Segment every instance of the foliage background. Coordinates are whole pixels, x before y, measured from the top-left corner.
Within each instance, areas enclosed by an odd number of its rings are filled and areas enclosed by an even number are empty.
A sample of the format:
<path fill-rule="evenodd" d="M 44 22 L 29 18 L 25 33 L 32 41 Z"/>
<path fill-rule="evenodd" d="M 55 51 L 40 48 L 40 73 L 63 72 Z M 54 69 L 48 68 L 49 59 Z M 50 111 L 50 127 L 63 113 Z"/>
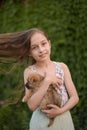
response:
<path fill-rule="evenodd" d="M 6 33 L 25 30 L 33 27 L 37 27 L 43 29 L 48 35 L 52 43 L 52 54 L 51 56 L 53 60 L 66 62 L 65 63 L 69 66 L 71 73 L 71 74 L 80 98 L 78 105 L 71 110 L 72 115 L 76 130 L 87 130 L 87 93 L 86 89 L 87 85 L 87 79 L 86 81 L 87 73 L 87 39 L 87 1 L 85 0 L 51 0 L 43 0 L 45 1 L 39 0 L 33 0 L 35 1 L 29 0 L 0 0 L 0 33 Z M 28 109 L 27 105 L 22 103 L 20 99 L 20 101 L 18 104 L 14 105 L 4 106 L 0 106 L 0 130 L 28 130 L 28 126 L 29 122 L 32 112 Z M 9 98 L 9 95 L 11 95 L 13 88 L 19 87 L 20 88 L 21 83 L 23 80 L 23 73 L 24 69 L 26 66 L 26 62 L 22 62 L 24 63 L 16 64 L 0 64 L 0 103 L 5 100 Z M 0 58 L 1 61 L 5 61 L 10 59 L 6 59 Z M 14 89 L 14 95 L 17 93 Z"/>

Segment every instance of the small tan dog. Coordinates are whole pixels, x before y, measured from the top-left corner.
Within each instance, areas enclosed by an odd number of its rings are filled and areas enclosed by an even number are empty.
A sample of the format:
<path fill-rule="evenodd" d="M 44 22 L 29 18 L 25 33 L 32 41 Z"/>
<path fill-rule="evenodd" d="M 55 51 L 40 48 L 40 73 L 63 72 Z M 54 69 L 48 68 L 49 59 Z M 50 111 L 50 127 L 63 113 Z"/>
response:
<path fill-rule="evenodd" d="M 53 104 L 58 106 L 61 107 L 61 100 L 60 96 L 56 90 L 55 87 L 57 87 L 53 84 L 51 84 L 48 89 L 41 102 L 39 107 L 41 110 L 46 109 L 51 109 L 46 106 L 49 104 Z M 45 76 L 43 76 L 37 73 L 34 73 L 30 74 L 27 80 L 27 83 L 25 85 L 29 90 L 29 95 L 27 92 L 23 99 L 23 102 L 27 102 L 30 97 L 39 89 L 41 81 L 44 80 Z M 54 121 L 54 118 L 50 118 L 50 124 L 49 122 L 48 127 L 52 125 Z"/>

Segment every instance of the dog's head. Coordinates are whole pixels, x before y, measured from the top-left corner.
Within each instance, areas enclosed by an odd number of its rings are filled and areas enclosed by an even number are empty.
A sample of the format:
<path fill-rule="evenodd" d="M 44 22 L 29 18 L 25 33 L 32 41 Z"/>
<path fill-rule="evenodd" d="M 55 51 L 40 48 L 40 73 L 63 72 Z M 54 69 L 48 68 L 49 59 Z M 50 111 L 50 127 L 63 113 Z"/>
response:
<path fill-rule="evenodd" d="M 28 76 L 27 83 L 24 85 L 29 89 L 33 89 L 35 86 L 35 88 L 40 86 L 40 83 L 45 77 L 37 73 L 32 73 Z"/>

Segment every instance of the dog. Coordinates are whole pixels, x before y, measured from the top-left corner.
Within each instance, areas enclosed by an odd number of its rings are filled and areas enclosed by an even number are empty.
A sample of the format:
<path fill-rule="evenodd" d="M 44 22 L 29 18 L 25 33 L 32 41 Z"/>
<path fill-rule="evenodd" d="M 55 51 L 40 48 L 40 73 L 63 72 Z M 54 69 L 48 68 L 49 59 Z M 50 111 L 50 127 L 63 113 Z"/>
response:
<path fill-rule="evenodd" d="M 61 107 L 61 98 L 57 91 L 56 90 L 57 85 L 56 87 L 54 83 L 52 85 L 51 83 L 48 89 L 41 102 L 39 106 L 40 110 L 50 109 L 52 109 L 46 106 L 49 104 L 53 104 L 58 106 Z M 26 93 L 23 99 L 23 102 L 27 102 L 30 97 L 37 91 L 38 91 L 38 90 L 40 87 L 40 83 L 44 80 L 45 76 L 43 76 L 35 72 L 33 73 L 28 76 L 27 83 L 25 85 L 26 88 L 29 89 L 29 93 L 30 94 Z M 48 127 L 50 127 L 53 123 L 55 118 L 50 118 L 50 123 L 49 121 Z"/>

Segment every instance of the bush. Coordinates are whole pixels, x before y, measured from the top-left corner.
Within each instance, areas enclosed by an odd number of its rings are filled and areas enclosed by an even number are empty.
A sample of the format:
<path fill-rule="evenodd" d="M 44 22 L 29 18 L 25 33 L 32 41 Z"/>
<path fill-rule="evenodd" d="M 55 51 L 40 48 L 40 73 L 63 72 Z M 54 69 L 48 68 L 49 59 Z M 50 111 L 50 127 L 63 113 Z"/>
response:
<path fill-rule="evenodd" d="M 6 1 L 2 0 L 0 4 L 0 33 L 11 32 L 19 31 L 34 27 L 42 28 L 48 35 L 52 43 L 52 54 L 51 56 L 53 60 L 66 62 L 65 63 L 69 66 L 72 76 L 73 80 L 76 86 L 80 99 L 80 100 L 77 106 L 71 110 L 76 129 L 77 130 L 87 130 L 87 117 L 85 111 L 86 113 L 87 103 L 86 98 L 87 93 L 86 88 L 87 83 L 86 79 L 87 75 L 86 63 L 87 55 L 87 47 L 86 43 L 87 39 L 86 37 L 87 33 L 87 27 L 86 29 L 87 23 L 87 8 L 87 4 L 86 0 L 67 0 L 62 0 L 64 1 L 58 0 L 43 0 L 45 1 L 37 0 L 34 1 L 30 0 L 12 0 Z M 16 106 L 8 107 L 4 108 L 0 108 L 0 121 L 2 130 L 6 130 L 10 129 L 11 130 L 18 129 L 22 130 L 27 129 L 28 123 L 28 119 L 30 119 L 31 114 L 28 114 L 31 112 L 25 107 L 23 107 L 22 104 L 20 106 L 21 112 L 17 109 L 15 110 Z M 13 88 L 23 80 L 22 73 L 26 66 L 25 64 L 21 67 L 22 66 L 17 67 L 17 70 L 12 71 L 11 75 L 12 76 L 8 78 L 2 74 L 0 76 L 0 85 L 1 83 L 0 91 L 1 93 L 0 98 L 5 99 L 6 99 L 12 88 Z M 9 65 L 4 65 L 0 64 L 1 69 L 0 70 L 5 69 L 3 70 L 8 71 L 11 67 L 9 69 Z"/>

